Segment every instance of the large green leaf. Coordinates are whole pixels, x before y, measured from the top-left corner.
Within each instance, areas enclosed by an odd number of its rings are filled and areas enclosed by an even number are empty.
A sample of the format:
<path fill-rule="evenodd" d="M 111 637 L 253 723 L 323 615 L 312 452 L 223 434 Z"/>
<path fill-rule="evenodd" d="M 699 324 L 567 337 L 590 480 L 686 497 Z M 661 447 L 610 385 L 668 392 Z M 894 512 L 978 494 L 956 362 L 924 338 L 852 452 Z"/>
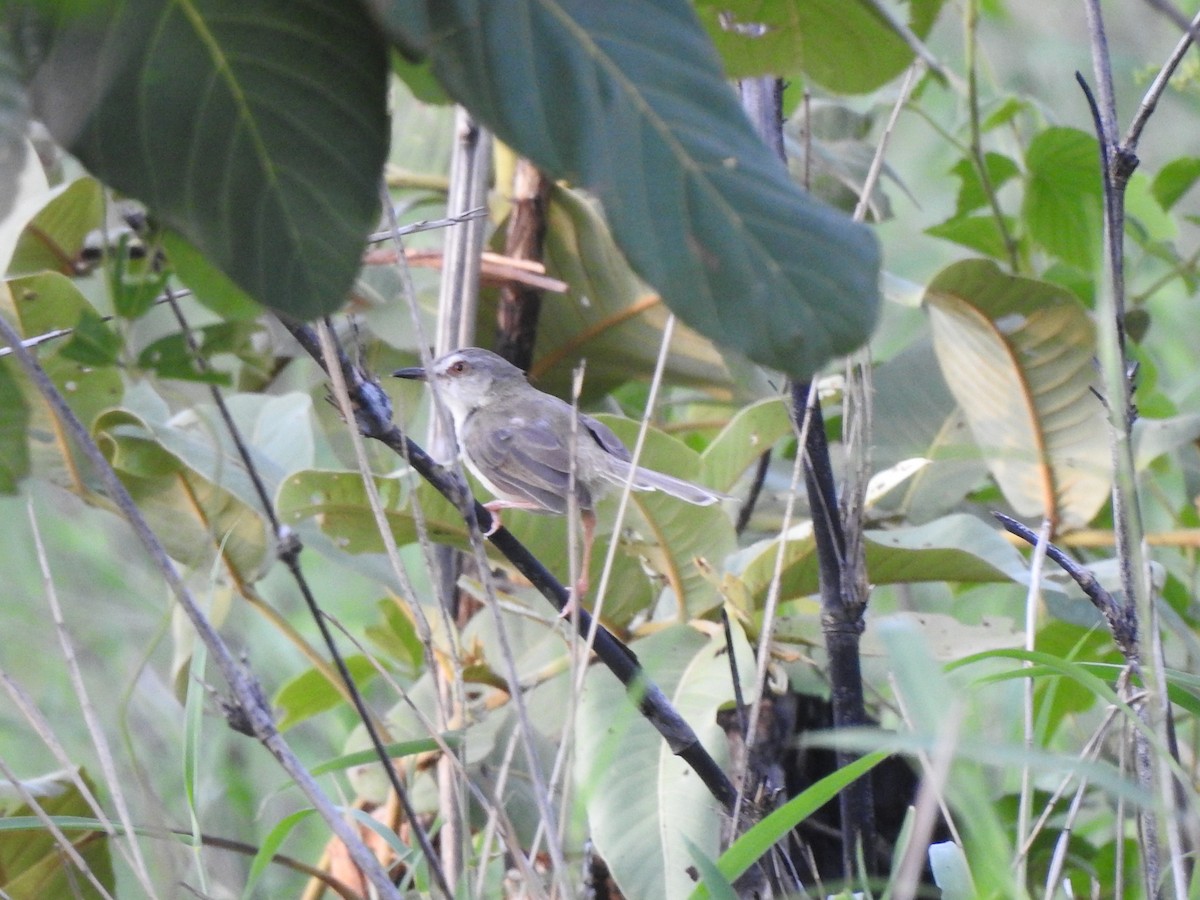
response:
<path fill-rule="evenodd" d="M 880 3 L 862 0 L 697 0 L 698 10 L 723 57 L 729 77 L 741 78 L 765 75 L 792 76 L 803 75 L 837 93 L 865 93 L 874 90 L 899 75 L 913 61 L 914 53 Z M 909 25 L 920 38 L 928 33 L 944 0 L 911 0 Z"/>
<path fill-rule="evenodd" d="M 388 140 L 385 102 L 387 51 L 366 9 L 357 3 L 317 0 L 303 4 L 274 0 L 237 4 L 214 0 L 164 4 L 149 0 L 125 0 L 95 6 L 87 16 L 63 12 L 41 29 L 26 29 L 25 56 L 39 63 L 28 75 L 34 110 L 55 136 L 104 182 L 146 203 L 158 222 L 181 235 L 244 290 L 270 308 L 306 319 L 339 308 L 358 268 L 365 235 L 378 218 L 378 182 Z M 186 259 L 175 261 L 183 280 L 190 278 Z"/>
<path fill-rule="evenodd" d="M 688 896 L 694 884 L 687 871 L 693 862 L 684 839 L 689 840 L 713 859 L 717 856 L 723 818 L 704 786 L 623 696 L 623 689 L 608 672 L 595 667 L 589 672 L 576 723 L 576 774 L 582 790 L 592 837 L 625 897 L 650 898 Z M 727 740 L 715 720 L 718 707 L 733 699 L 729 660 L 723 635 L 709 638 L 687 626 L 675 626 L 632 645 L 647 672 L 719 762 L 727 755 Z M 735 658 L 744 688 L 752 683 L 752 653 L 743 633 L 735 627 Z"/>
<path fill-rule="evenodd" d="M 866 339 L 877 314 L 879 253 L 872 231 L 808 197 L 791 182 L 784 166 L 760 141 L 722 75 L 715 51 L 686 0 L 552 0 L 546 3 L 529 0 L 376 0 L 396 40 L 427 53 L 442 84 L 507 143 L 555 176 L 586 186 L 600 198 L 616 239 L 634 267 L 685 324 L 760 363 L 804 378 L 832 357 L 852 350 Z"/>
<path fill-rule="evenodd" d="M 965 261 L 944 269 L 928 286 L 925 301 L 933 329 L 934 346 L 945 380 L 963 413 L 996 481 L 1019 516 L 1049 516 L 1062 527 L 1078 527 L 1087 523 L 1105 503 L 1110 486 L 1110 454 L 1103 407 L 1094 394 L 1094 326 L 1082 304 L 1067 290 L 1045 282 L 1006 275 L 991 261 Z"/>

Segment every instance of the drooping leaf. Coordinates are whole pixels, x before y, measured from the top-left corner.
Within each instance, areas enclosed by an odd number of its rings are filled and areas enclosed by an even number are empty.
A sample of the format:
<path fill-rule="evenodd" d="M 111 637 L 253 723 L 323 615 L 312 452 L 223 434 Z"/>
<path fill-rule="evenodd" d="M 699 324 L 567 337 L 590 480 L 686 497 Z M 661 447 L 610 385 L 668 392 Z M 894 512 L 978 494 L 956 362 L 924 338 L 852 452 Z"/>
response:
<path fill-rule="evenodd" d="M 1072 293 L 1048 283 L 1007 275 L 989 261 L 964 261 L 944 269 L 928 286 L 925 302 L 933 329 L 934 348 L 947 384 L 964 415 L 997 483 L 1019 516 L 1049 516 L 1062 527 L 1078 527 L 1088 522 L 1106 501 L 1110 482 L 1110 457 L 1103 408 L 1093 393 L 1095 341 L 1094 327 L 1084 307 Z"/>
<path fill-rule="evenodd" d="M 211 366 L 212 358 L 218 354 L 248 355 L 252 350 L 251 340 L 261 329 L 261 325 L 253 321 L 236 319 L 192 329 L 191 336 L 198 345 L 201 356 L 210 362 L 210 369 L 201 370 L 183 334 L 169 334 L 146 346 L 139 355 L 138 367 L 156 371 L 160 377 L 211 383 L 230 384 L 230 375 Z"/>
<path fill-rule="evenodd" d="M 1008 260 L 1009 254 L 999 224 L 993 215 L 978 214 L 953 218 L 925 229 L 926 234 L 947 240 L 995 259 Z M 1011 235 L 1013 232 L 1013 221 L 1006 217 L 1005 222 Z"/>
<path fill-rule="evenodd" d="M 576 725 L 576 778 L 583 788 L 591 834 L 625 897 L 686 897 L 694 885 L 686 872 L 692 861 L 684 837 L 711 857 L 717 856 L 721 817 L 712 815 L 712 796 L 655 731 L 642 721 L 618 682 L 602 669 L 593 668 L 588 675 Z M 723 638 L 709 638 L 687 626 L 675 626 L 635 643 L 632 647 L 649 675 L 693 728 L 706 748 L 720 762 L 727 753 L 725 736 L 716 722 L 717 709 L 732 698 L 730 664 Z M 735 660 L 744 685 L 751 684 L 752 656 L 743 632 L 735 627 Z"/>
<path fill-rule="evenodd" d="M 970 159 L 962 159 L 952 167 L 952 173 L 960 179 L 961 183 L 956 202 L 955 218 L 960 217 L 986 206 L 989 202 L 987 190 L 976 166 Z M 984 156 L 989 188 L 994 192 L 998 191 L 1007 181 L 1019 174 L 1018 166 L 1011 158 L 999 153 L 989 152 Z"/>
<path fill-rule="evenodd" d="M 1075 128 L 1052 127 L 1039 132 L 1031 142 L 1026 154 L 1027 183 L 1022 214 L 1033 240 L 1048 252 L 1085 271 L 1091 271 L 1096 265 L 1101 248 L 1102 206 L 1099 153 L 1094 137 Z"/>
<path fill-rule="evenodd" d="M 765 75 L 792 76 L 804 75 L 836 93 L 867 93 L 898 76 L 913 61 L 913 51 L 886 15 L 884 5 L 860 0 L 780 0 L 768 3 L 757 0 L 701 0 L 697 4 L 701 16 L 722 55 L 728 75 L 735 79 Z M 909 26 L 919 38 L 927 34 L 941 7 L 943 0 L 914 0 L 909 6 Z"/>
<path fill-rule="evenodd" d="M 369 14 L 361 4 L 319 0 L 301 5 L 281 0 L 265 0 L 233 9 L 216 0 L 164 5 L 150 0 L 122 0 L 93 7 L 86 16 L 64 12 L 24 32 L 39 43 L 25 54 L 40 64 L 28 75 L 34 110 L 55 136 L 107 184 L 144 202 L 161 225 L 177 233 L 257 301 L 300 319 L 337 310 L 357 271 L 364 237 L 377 218 L 379 177 L 388 139 L 385 105 L 387 51 Z M 190 281 L 190 258 L 173 260 L 184 282 Z"/>
<path fill-rule="evenodd" d="M 718 57 L 685 0 L 622 0 L 605 3 L 576 0 L 536 3 L 529 0 L 377 1 L 384 20 L 399 43 L 426 53 L 445 88 L 511 146 L 553 175 L 587 187 L 600 198 L 616 239 L 637 272 L 656 289 L 680 319 L 704 335 L 763 364 L 803 379 L 833 356 L 847 352 L 866 340 L 877 313 L 879 258 L 873 233 L 804 195 L 757 136 L 720 71 Z"/>
<path fill-rule="evenodd" d="M 73 360 L 89 366 L 111 366 L 115 364 L 123 344 L 122 338 L 99 315 L 89 308 L 83 311 L 70 337 L 62 347 L 60 353 L 63 358 Z"/>

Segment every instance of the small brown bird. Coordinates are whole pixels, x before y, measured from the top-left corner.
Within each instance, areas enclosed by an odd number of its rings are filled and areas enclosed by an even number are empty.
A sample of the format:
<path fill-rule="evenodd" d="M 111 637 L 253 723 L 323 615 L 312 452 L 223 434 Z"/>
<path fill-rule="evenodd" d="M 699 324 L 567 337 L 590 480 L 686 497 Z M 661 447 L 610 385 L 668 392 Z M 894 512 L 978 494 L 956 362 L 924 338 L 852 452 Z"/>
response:
<path fill-rule="evenodd" d="M 496 354 L 478 347 L 453 351 L 435 360 L 430 369 L 406 368 L 393 372 L 398 377 L 436 382 L 441 397 L 449 409 L 466 465 L 496 498 L 483 505 L 497 516 L 492 529 L 498 528 L 500 509 L 524 509 L 539 513 L 566 514 L 571 473 L 572 416 L 577 416 L 578 425 L 575 434 L 575 496 L 583 525 L 584 548 L 582 565 L 573 600 L 586 594 L 596 519 L 595 502 L 610 488 L 628 482 L 632 470 L 634 491 L 660 491 L 692 504 L 706 506 L 729 498 L 720 492 L 632 464 L 629 451 L 609 428 L 589 416 L 576 413 L 569 403 L 531 387 L 522 371 Z"/>

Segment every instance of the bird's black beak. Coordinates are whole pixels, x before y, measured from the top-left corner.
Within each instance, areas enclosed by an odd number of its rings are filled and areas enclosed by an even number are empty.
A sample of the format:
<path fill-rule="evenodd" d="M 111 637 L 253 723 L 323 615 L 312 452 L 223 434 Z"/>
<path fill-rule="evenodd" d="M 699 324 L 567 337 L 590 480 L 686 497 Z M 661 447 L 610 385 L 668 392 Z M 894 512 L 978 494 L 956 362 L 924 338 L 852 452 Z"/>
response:
<path fill-rule="evenodd" d="M 400 378 L 425 381 L 426 379 L 426 371 L 421 367 L 410 367 L 408 368 L 402 368 L 394 371 L 392 376 Z"/>

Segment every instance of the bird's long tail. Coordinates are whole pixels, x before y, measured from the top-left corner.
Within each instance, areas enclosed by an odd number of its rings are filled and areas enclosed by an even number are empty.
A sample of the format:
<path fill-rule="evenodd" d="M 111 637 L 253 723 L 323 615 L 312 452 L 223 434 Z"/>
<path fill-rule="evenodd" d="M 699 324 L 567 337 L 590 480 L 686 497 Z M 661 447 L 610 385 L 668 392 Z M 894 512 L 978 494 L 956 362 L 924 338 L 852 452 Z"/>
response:
<path fill-rule="evenodd" d="M 711 505 L 731 497 L 718 491 L 681 479 L 645 468 L 637 467 L 632 488 L 641 491 L 660 491 L 692 504 L 700 506 Z"/>

